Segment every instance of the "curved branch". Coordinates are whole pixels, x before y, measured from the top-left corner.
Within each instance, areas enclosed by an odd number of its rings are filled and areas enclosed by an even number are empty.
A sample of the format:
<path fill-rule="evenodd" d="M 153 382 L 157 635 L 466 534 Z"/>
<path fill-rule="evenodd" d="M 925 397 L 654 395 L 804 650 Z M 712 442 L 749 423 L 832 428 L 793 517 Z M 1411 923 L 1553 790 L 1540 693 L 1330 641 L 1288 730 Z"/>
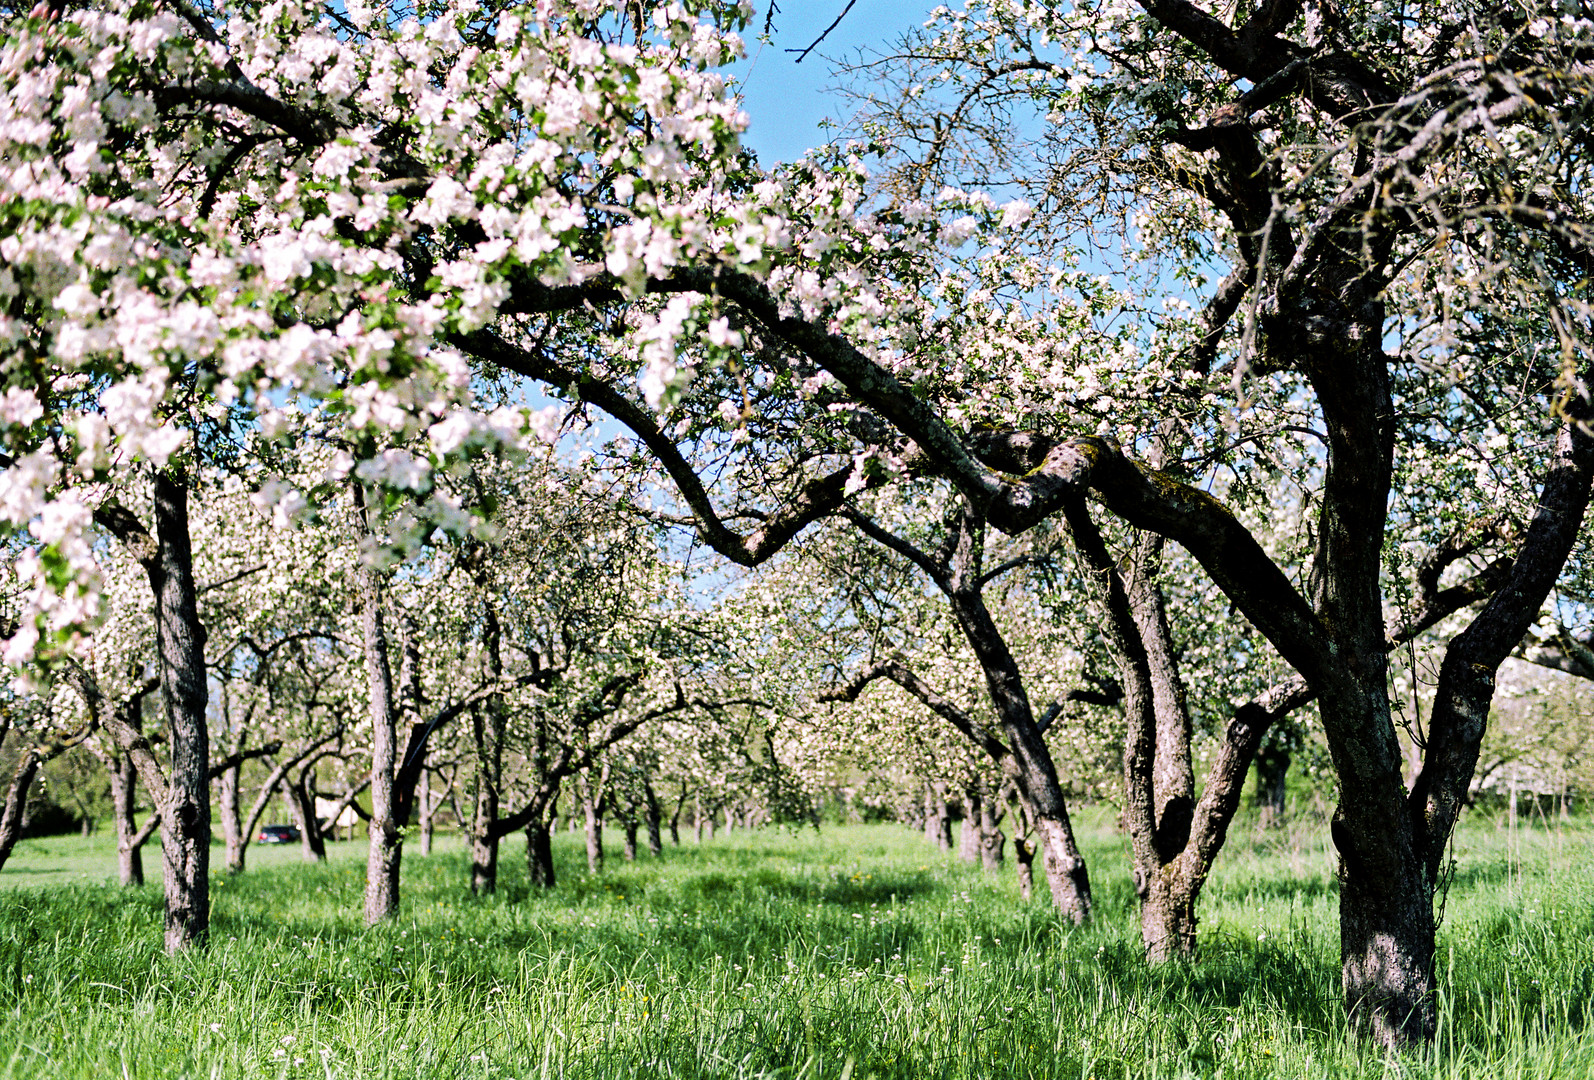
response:
<path fill-rule="evenodd" d="M 519 348 L 488 330 L 450 337 L 450 345 L 511 372 L 557 386 L 604 410 L 627 426 L 660 462 L 695 516 L 703 540 L 717 552 L 742 566 L 752 566 L 764 561 L 810 523 L 835 511 L 847 498 L 846 484 L 854 469 L 850 464 L 806 483 L 784 507 L 760 520 L 760 527 L 744 536 L 729 528 L 716 509 L 702 481 L 676 445 L 659 427 L 654 413 L 639 406 L 604 381 L 553 360 L 545 352 Z"/>
<path fill-rule="evenodd" d="M 953 726 L 982 749 L 996 762 L 1000 762 L 1010 755 L 1009 748 L 975 722 L 971 716 L 948 701 L 925 683 L 899 658 L 891 658 L 872 665 L 844 685 L 820 695 L 817 700 L 824 702 L 854 702 L 870 683 L 883 678 L 895 683 Z"/>

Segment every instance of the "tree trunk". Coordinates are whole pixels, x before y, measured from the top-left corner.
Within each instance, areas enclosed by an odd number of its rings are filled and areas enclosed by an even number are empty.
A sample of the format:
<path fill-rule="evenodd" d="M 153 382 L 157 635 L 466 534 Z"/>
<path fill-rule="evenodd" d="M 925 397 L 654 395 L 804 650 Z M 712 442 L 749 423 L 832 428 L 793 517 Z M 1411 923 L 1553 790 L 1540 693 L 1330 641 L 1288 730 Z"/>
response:
<path fill-rule="evenodd" d="M 3 867 L 20 836 L 28 795 L 41 763 L 37 753 L 29 749 L 23 751 L 13 775 L 0 816 L 0 869 Z"/>
<path fill-rule="evenodd" d="M 549 823 L 534 821 L 526 830 L 527 851 L 528 881 L 533 889 L 552 889 L 555 885 L 555 876 L 551 845 L 551 835 Z"/>
<path fill-rule="evenodd" d="M 418 811 L 420 835 L 420 854 L 427 857 L 432 853 L 434 837 L 434 819 L 437 801 L 430 785 L 430 776 L 423 769 L 418 794 Z"/>
<path fill-rule="evenodd" d="M 1077 925 L 1090 921 L 1091 895 L 1087 867 L 1074 839 L 1064 797 L 1054 763 L 1035 718 L 1017 663 L 984 603 L 982 569 L 985 522 L 966 507 L 960 514 L 954 554 L 943 588 L 949 598 L 955 618 L 980 663 L 989 696 L 1007 740 L 1007 752 L 1000 764 L 1027 806 L 1043 857 L 1048 884 L 1058 912 Z"/>
<path fill-rule="evenodd" d="M 1036 846 L 1025 838 L 1015 838 L 1014 845 L 1016 876 L 1021 898 L 1026 901 L 1031 900 L 1033 889 L 1033 877 L 1032 864 L 1037 851 Z"/>
<path fill-rule="evenodd" d="M 144 872 L 142 858 L 142 842 L 135 842 L 140 832 L 136 822 L 136 790 L 137 772 L 132 758 L 125 754 L 108 755 L 107 764 L 111 785 L 112 816 L 116 831 L 119 879 L 123 886 L 136 887 L 144 885 Z"/>
<path fill-rule="evenodd" d="M 155 598 L 157 647 L 161 695 L 170 747 L 170 771 L 165 798 L 159 805 L 166 907 L 165 944 L 172 954 L 204 943 L 208 936 L 210 910 L 208 883 L 211 830 L 207 712 L 208 691 L 204 657 L 206 633 L 198 617 L 189 528 L 187 487 L 163 471 L 154 478 L 153 501 L 157 554 L 145 564 Z"/>
<path fill-rule="evenodd" d="M 588 786 L 584 780 L 581 786 L 581 801 L 584 817 L 587 860 L 590 874 L 601 872 L 604 860 L 603 841 L 603 820 L 600 807 L 592 797 Z"/>
<path fill-rule="evenodd" d="M 285 793 L 291 813 L 300 831 L 302 859 L 308 862 L 319 862 L 327 859 L 324 838 L 315 806 L 315 797 L 310 785 L 313 780 L 313 765 L 300 772 L 298 779 L 290 779 L 285 782 Z M 329 827 L 336 829 L 335 819 Z"/>
<path fill-rule="evenodd" d="M 655 791 L 648 782 L 643 783 L 647 848 L 654 857 L 662 857 L 663 846 L 661 834 L 662 810 Z"/>
<path fill-rule="evenodd" d="M 1044 856 L 1044 868 L 1050 892 L 1058 911 L 1073 923 L 1082 924 L 1089 921 L 1091 913 L 1091 894 L 1087 867 L 1077 847 L 1066 811 L 1045 814 L 1035 809 L 1033 816 L 1035 829 L 1039 836 L 1039 844 Z"/>
<path fill-rule="evenodd" d="M 683 784 L 681 794 L 678 798 L 669 822 L 669 827 L 672 847 L 681 847 L 679 827 L 680 819 L 684 810 L 687 796 L 685 785 Z"/>
<path fill-rule="evenodd" d="M 925 831 L 926 839 L 935 844 L 939 850 L 952 850 L 951 828 L 951 817 L 946 796 L 946 784 L 940 780 L 927 783 L 925 806 Z"/>
<path fill-rule="evenodd" d="M 1388 849 L 1376 853 L 1373 866 L 1362 861 L 1367 849 L 1351 838 L 1336 814 L 1334 833 L 1336 844 L 1341 844 L 1340 901 L 1342 979 L 1351 1025 L 1387 1046 L 1400 1046 L 1431 1039 L 1436 1021 L 1433 998 L 1433 964 L 1436 928 L 1433 913 L 1433 891 L 1409 844 L 1391 843 Z"/>
<path fill-rule="evenodd" d="M 490 893 L 496 890 L 498 855 L 498 837 L 492 829 L 500 814 L 503 744 L 505 739 L 506 715 L 499 695 L 494 695 L 480 708 L 473 710 L 473 738 L 476 766 L 476 799 L 471 830 L 471 890 L 476 893 Z M 489 678 L 498 680 L 502 678 L 501 632 L 496 606 L 489 602 L 484 608 L 485 624 L 483 638 L 486 646 Z M 537 759 L 539 771 L 544 764 L 545 750 L 539 737 Z"/>
<path fill-rule="evenodd" d="M 470 826 L 470 890 L 482 895 L 497 889 L 497 837 L 492 826 L 499 816 L 499 778 L 502 772 L 502 754 L 504 750 L 504 714 L 498 709 L 478 709 L 472 729 L 477 747 L 477 802 Z"/>
<path fill-rule="evenodd" d="M 981 808 L 980 819 L 980 852 L 982 864 L 986 870 L 994 872 L 999 871 L 1004 860 L 1005 835 L 1000 828 L 1001 815 L 997 809 L 997 803 L 994 799 L 984 801 Z"/>
<path fill-rule="evenodd" d="M 623 855 L 626 862 L 634 862 L 637 855 L 637 840 L 639 829 L 639 823 L 634 816 L 627 814 L 623 820 L 623 832 L 624 836 Z"/>
<path fill-rule="evenodd" d="M 217 789 L 225 851 L 225 867 L 228 874 L 238 874 L 244 870 L 246 850 L 239 808 L 241 764 L 224 771 L 217 779 Z"/>
<path fill-rule="evenodd" d="M 978 790 L 971 788 L 965 791 L 962 822 L 959 840 L 959 857 L 964 862 L 972 864 L 980 861 L 982 848 L 981 835 L 981 813 L 983 806 L 983 800 Z"/>
<path fill-rule="evenodd" d="M 367 924 L 376 924 L 393 916 L 397 912 L 402 853 L 401 823 L 395 819 L 396 707 L 383 610 L 384 598 L 380 570 L 370 565 L 360 570 L 363 617 L 363 632 L 372 724 L 371 814 L 364 913 Z"/>
<path fill-rule="evenodd" d="M 1259 752 L 1255 760 L 1256 786 L 1253 804 L 1260 810 L 1260 824 L 1265 828 L 1277 827 L 1283 824 L 1286 812 L 1286 782 L 1288 770 L 1292 760 L 1291 754 L 1286 750 L 1274 747 Z"/>

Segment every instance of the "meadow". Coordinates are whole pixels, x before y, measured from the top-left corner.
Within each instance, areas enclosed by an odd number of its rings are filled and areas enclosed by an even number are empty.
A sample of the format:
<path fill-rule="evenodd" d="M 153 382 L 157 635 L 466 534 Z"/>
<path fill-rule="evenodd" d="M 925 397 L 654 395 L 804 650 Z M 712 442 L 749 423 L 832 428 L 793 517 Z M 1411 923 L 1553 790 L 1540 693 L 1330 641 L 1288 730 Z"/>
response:
<path fill-rule="evenodd" d="M 207 950 L 173 958 L 161 954 L 159 885 L 126 891 L 107 881 L 114 865 L 105 839 L 25 840 L 0 876 L 0 1077 L 530 1078 L 719 1077 L 841 1078 L 1418 1077 L 1594 1077 L 1594 829 L 1581 819 L 1510 830 L 1476 814 L 1460 830 L 1440 938 L 1441 1032 L 1431 1052 L 1391 1057 L 1346 1035 L 1337 972 L 1337 894 L 1321 825 L 1262 832 L 1240 821 L 1203 900 L 1199 963 L 1151 969 L 1141 961 L 1126 856 L 1109 814 L 1086 814 L 1080 830 L 1096 888 L 1098 921 L 1084 930 L 1061 924 L 1042 902 L 1021 903 L 1011 874 L 985 875 L 892 825 L 738 833 L 587 875 L 575 836 L 556 840 L 559 888 L 529 896 L 517 845 L 506 845 L 500 893 L 473 898 L 458 844 L 405 858 L 402 917 L 373 931 L 360 925 L 363 844 L 337 844 L 327 864 L 302 865 L 295 850 L 251 848 L 248 873 L 215 879 L 213 937 Z"/>

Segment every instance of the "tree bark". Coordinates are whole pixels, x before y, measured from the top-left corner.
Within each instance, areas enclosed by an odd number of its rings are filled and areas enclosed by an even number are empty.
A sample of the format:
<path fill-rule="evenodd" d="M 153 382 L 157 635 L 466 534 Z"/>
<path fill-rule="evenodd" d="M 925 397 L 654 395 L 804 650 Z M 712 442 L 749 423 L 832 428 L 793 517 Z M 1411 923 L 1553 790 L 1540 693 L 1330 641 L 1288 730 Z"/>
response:
<path fill-rule="evenodd" d="M 472 891 L 481 895 L 496 891 L 499 841 L 492 828 L 499 815 L 499 790 L 505 718 L 500 710 L 488 708 L 477 712 L 473 722 L 477 769 L 477 787 L 470 841 Z"/>
<path fill-rule="evenodd" d="M 596 803 L 589 798 L 583 798 L 586 850 L 589 873 L 601 872 L 604 860 L 603 841 L 603 821 Z"/>
<path fill-rule="evenodd" d="M 245 867 L 245 848 L 239 804 L 241 763 L 225 770 L 217 779 L 216 784 L 224 843 L 226 873 L 230 875 L 242 873 Z"/>
<path fill-rule="evenodd" d="M 533 889 L 552 889 L 555 885 L 555 874 L 551 846 L 551 831 L 548 823 L 540 820 L 531 822 L 526 829 L 528 880 Z"/>
<path fill-rule="evenodd" d="M 162 702 L 170 747 L 170 775 L 159 809 L 166 905 L 165 944 L 170 954 L 204 943 L 208 937 L 210 913 L 208 886 L 211 827 L 209 788 L 209 741 L 206 714 L 208 691 L 204 657 L 206 634 L 198 616 L 189 527 L 187 486 L 164 470 L 154 476 L 153 499 L 157 553 L 145 565 L 155 598 L 157 647 Z"/>
<path fill-rule="evenodd" d="M 650 782 L 643 780 L 644 814 L 647 846 L 650 854 L 657 858 L 662 856 L 663 847 L 661 834 L 662 810 L 658 797 Z"/>
<path fill-rule="evenodd" d="M 360 569 L 364 646 L 372 725 L 371 814 L 364 913 L 367 924 L 378 924 L 397 913 L 402 854 L 401 824 L 395 817 L 395 773 L 397 765 L 396 706 L 384 614 L 384 591 L 380 570 L 368 564 Z"/>
<path fill-rule="evenodd" d="M 418 810 L 420 837 L 420 852 L 424 857 L 432 854 L 435 824 L 434 820 L 437 803 L 427 770 L 423 770 L 418 793 Z"/>
<path fill-rule="evenodd" d="M 992 872 L 999 871 L 1004 860 L 1005 835 L 1000 828 L 1001 813 L 996 799 L 987 799 L 982 804 L 980 814 L 980 832 L 979 836 L 981 861 L 985 869 Z"/>
<path fill-rule="evenodd" d="M 860 514 L 850 513 L 847 518 L 869 537 L 909 559 L 926 572 L 946 596 L 957 623 L 980 664 L 1004 741 L 929 688 L 899 658 L 877 663 L 844 690 L 824 695 L 820 700 L 853 700 L 867 683 L 880 676 L 892 679 L 953 725 L 998 764 L 1026 808 L 1044 863 L 1049 888 L 1058 912 L 1077 925 L 1088 921 L 1092 910 L 1088 870 L 1076 844 L 1055 765 L 1034 714 L 1018 665 L 984 601 L 983 589 L 988 580 L 983 568 L 985 522 L 965 500 L 954 513 L 940 553 L 929 555 Z M 936 808 L 926 801 L 927 829 Z"/>
<path fill-rule="evenodd" d="M 1021 897 L 1025 901 L 1032 899 L 1033 885 L 1033 860 L 1037 852 L 1036 846 L 1026 838 L 1015 838 L 1014 845 L 1016 877 Z"/>
<path fill-rule="evenodd" d="M 501 697 L 493 694 L 481 708 L 473 710 L 473 740 L 476 753 L 476 800 L 471 831 L 471 890 L 477 893 L 490 893 L 496 890 L 499 839 L 492 829 L 500 813 L 500 788 L 502 776 L 502 756 L 506 725 L 506 716 Z M 501 631 L 496 605 L 490 601 L 484 607 L 484 633 L 489 681 L 496 683 L 502 680 Z M 539 746 L 539 768 L 545 754 Z M 486 581 L 483 576 L 477 582 L 485 588 Z"/>
<path fill-rule="evenodd" d="M 599 873 L 603 869 L 604 857 L 603 840 L 604 812 L 609 796 L 606 791 L 610 767 L 606 762 L 598 779 L 594 781 L 587 772 L 580 774 L 577 787 L 583 812 L 587 858 L 589 873 Z"/>
<path fill-rule="evenodd" d="M 966 788 L 964 795 L 963 812 L 958 848 L 960 861 L 971 864 L 979 862 L 982 856 L 981 825 L 981 815 L 983 807 L 983 801 L 979 792 L 975 787 Z"/>
<path fill-rule="evenodd" d="M 291 812 L 300 831 L 301 843 L 301 856 L 305 862 L 324 862 L 327 856 L 324 835 L 316 808 L 313 786 L 316 761 L 312 760 L 303 766 L 296 777 L 290 778 L 286 783 L 286 795 Z M 336 816 L 330 826 L 336 830 Z"/>
<path fill-rule="evenodd" d="M 688 794 L 686 786 L 683 782 L 680 796 L 676 800 L 674 808 L 669 820 L 669 829 L 672 847 L 681 847 L 681 842 L 679 828 L 680 819 L 683 812 Z"/>
<path fill-rule="evenodd" d="M 113 822 L 116 829 L 119 881 L 125 887 L 138 887 L 144 885 L 144 873 L 142 857 L 142 841 L 137 841 L 140 831 L 136 822 L 136 791 L 137 773 L 131 757 L 125 754 L 111 754 L 104 757 L 110 777 Z"/>
<path fill-rule="evenodd" d="M 925 837 L 943 851 L 951 850 L 953 846 L 951 832 L 952 822 L 946 795 L 946 784 L 942 781 L 929 781 L 926 788 L 925 815 Z"/>
<path fill-rule="evenodd" d="M 20 836 L 28 795 L 41 763 L 38 754 L 30 749 L 23 751 L 13 775 L 0 816 L 0 869 L 3 867 Z"/>

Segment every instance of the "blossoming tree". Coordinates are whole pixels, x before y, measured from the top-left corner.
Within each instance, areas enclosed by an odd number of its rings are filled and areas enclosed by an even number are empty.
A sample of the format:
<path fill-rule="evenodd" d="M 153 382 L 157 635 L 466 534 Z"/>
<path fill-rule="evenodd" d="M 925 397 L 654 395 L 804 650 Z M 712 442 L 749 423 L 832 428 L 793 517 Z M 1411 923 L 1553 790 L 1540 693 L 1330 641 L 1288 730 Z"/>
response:
<path fill-rule="evenodd" d="M 1539 611 L 1583 519 L 1594 455 L 1586 427 L 1587 162 L 1577 134 L 1586 122 L 1590 24 L 1554 10 L 1437 3 L 1327 7 L 1269 0 L 1226 21 L 1185 0 L 1052 6 L 1001 0 L 946 15 L 904 67 L 903 119 L 949 110 L 910 169 L 876 192 L 843 151 L 767 176 L 738 151 L 739 109 L 711 68 L 735 55 L 746 4 L 438 3 L 422 10 L 284 0 L 219 6 L 47 3 L 8 22 L 0 64 L 5 173 L 0 182 L 6 460 L 0 508 L 30 546 L 17 568 L 31 589 L 6 652 L 13 664 L 81 648 L 98 604 L 90 522 L 116 535 L 146 564 L 160 630 L 162 698 L 174 738 L 173 847 L 199 853 L 206 837 L 204 703 L 187 529 L 187 469 L 240 424 L 280 438 L 313 423 L 335 431 L 349 458 L 330 471 L 366 485 L 387 548 L 470 516 L 439 494 L 433 474 L 455 456 L 522 437 L 525 411 L 474 408 L 470 366 L 533 378 L 619 418 L 671 478 L 705 541 L 738 563 L 758 563 L 861 489 L 919 473 L 945 477 L 994 528 L 1015 533 L 1089 498 L 1115 517 L 1180 543 L 1315 692 L 1345 797 L 1338 813 L 1345 997 L 1359 1025 L 1392 1045 L 1432 1034 L 1433 889 L 1485 725 L 1494 671 Z M 1495 461 L 1487 494 L 1521 518 L 1511 571 L 1446 653 L 1422 773 L 1406 788 L 1390 712 L 1382 576 L 1392 526 L 1420 541 L 1455 531 L 1445 496 L 1469 464 Z M 1004 204 L 941 182 L 935 167 L 987 101 L 1039 101 L 1057 154 L 1022 199 Z M 1288 570 L 1205 486 L 1214 467 L 1250 469 L 1303 426 L 1318 447 L 1303 559 Z M 1068 241 L 1098 205 L 1124 211 L 1111 233 L 1133 248 L 1137 225 L 1174 259 L 1135 284 L 1169 296 L 1170 317 L 1073 266 L 1037 258 L 1042 233 Z M 204 933 L 204 857 L 182 853 L 168 940 L 176 948 Z M 154 486 L 150 528 L 110 501 L 135 470 Z M 1234 265 L 1199 312 L 1180 313 L 1194 281 L 1224 256 Z M 1191 441 L 1154 469 L 1163 420 Z M 314 487 L 273 491 L 287 512 L 317 501 Z"/>

